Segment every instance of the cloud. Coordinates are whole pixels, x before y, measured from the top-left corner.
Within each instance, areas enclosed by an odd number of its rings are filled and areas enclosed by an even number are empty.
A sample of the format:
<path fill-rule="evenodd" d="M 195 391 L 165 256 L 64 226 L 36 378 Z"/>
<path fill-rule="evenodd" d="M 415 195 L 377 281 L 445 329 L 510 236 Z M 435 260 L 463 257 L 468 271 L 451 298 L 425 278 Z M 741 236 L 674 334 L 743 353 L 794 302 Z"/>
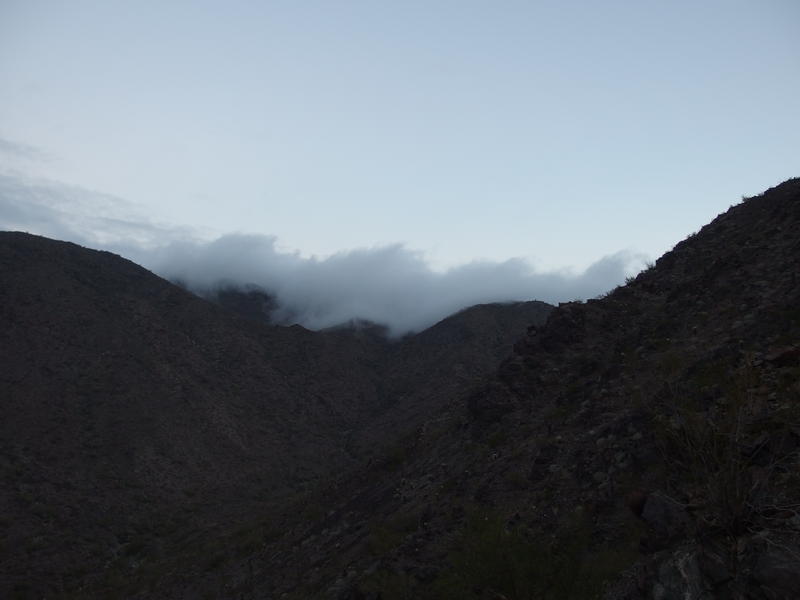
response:
<path fill-rule="evenodd" d="M 480 303 L 529 300 L 534 299 L 555 302 L 596 296 L 623 282 L 627 274 L 644 261 L 628 251 L 601 258 L 580 275 L 567 272 L 538 273 L 525 260 L 513 259 L 501 262 L 482 261 L 469 263 L 441 272 L 433 271 L 422 254 L 398 244 L 340 252 L 326 258 L 305 258 L 298 254 L 278 251 L 275 237 L 255 235 L 227 235 L 211 242 L 177 242 L 141 255 L 138 259 L 154 271 L 168 278 L 180 280 L 202 295 L 222 285 L 258 285 L 274 295 L 280 307 L 277 317 L 314 329 L 325 328 L 355 319 L 364 319 L 388 325 L 393 335 L 420 330 L 465 307 Z"/>
<path fill-rule="evenodd" d="M 26 231 L 53 238 L 72 241 L 91 248 L 114 249 L 119 252 L 136 251 L 191 236 L 191 232 L 184 228 L 156 225 L 141 217 L 134 205 L 114 196 L 59 182 L 29 177 L 16 173 L 0 172 L 0 229 Z"/>
<path fill-rule="evenodd" d="M 22 159 L 27 161 L 42 162 L 50 161 L 50 155 L 38 148 L 34 146 L 10 140 L 0 137 L 0 154 L 7 158 L 18 159 Z"/>
<path fill-rule="evenodd" d="M 514 258 L 502 262 L 474 261 L 442 272 L 432 269 L 422 253 L 398 244 L 348 250 L 325 257 L 303 257 L 298 253 L 279 250 L 275 236 L 230 234 L 208 242 L 186 229 L 156 225 L 137 216 L 133 206 L 115 197 L 57 183 L 0 174 L 0 228 L 23 230 L 117 252 L 170 280 L 179 280 L 201 296 L 224 285 L 242 286 L 257 285 L 272 293 L 279 304 L 278 319 L 316 329 L 337 325 L 357 318 L 386 324 L 394 335 L 421 330 L 463 308 L 480 303 L 538 299 L 551 303 L 593 297 L 614 287 L 645 262 L 642 256 L 622 251 L 600 259 L 583 272 L 538 272 L 525 260 Z"/>

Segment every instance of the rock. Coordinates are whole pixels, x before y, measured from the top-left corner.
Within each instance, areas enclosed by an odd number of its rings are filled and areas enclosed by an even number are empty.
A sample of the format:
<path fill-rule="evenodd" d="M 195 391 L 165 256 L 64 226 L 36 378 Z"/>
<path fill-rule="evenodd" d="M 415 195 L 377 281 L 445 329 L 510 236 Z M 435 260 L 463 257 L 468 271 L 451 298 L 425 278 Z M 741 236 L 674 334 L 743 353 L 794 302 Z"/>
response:
<path fill-rule="evenodd" d="M 491 385 L 472 394 L 467 400 L 467 405 L 469 412 L 475 421 L 481 422 L 485 425 L 498 421 L 501 417 L 515 408 L 516 404 L 511 394 L 504 388 L 498 385 Z"/>
<path fill-rule="evenodd" d="M 641 517 L 648 494 L 642 490 L 636 489 L 628 493 L 625 500 L 626 505 L 636 517 Z"/>
<path fill-rule="evenodd" d="M 440 569 L 436 567 L 428 565 L 429 566 L 422 566 L 414 570 L 414 575 L 419 581 L 429 583 L 438 577 Z"/>
<path fill-rule="evenodd" d="M 664 542 L 686 533 L 692 525 L 692 521 L 684 506 L 676 501 L 660 493 L 648 494 L 642 509 L 641 518 L 650 528 L 659 542 Z"/>
<path fill-rule="evenodd" d="M 705 543 L 700 550 L 699 557 L 699 564 L 704 577 L 709 584 L 713 589 L 718 590 L 724 585 L 732 580 L 732 575 L 728 565 L 729 554 L 730 554 L 725 542 L 721 544 Z"/>
<path fill-rule="evenodd" d="M 800 347 L 796 346 L 787 346 L 773 349 L 765 356 L 764 360 L 775 365 L 775 366 L 782 367 L 800 365 Z"/>
<path fill-rule="evenodd" d="M 800 593 L 800 563 L 795 552 L 793 557 L 789 552 L 769 546 L 759 557 L 753 570 L 752 577 L 757 582 L 765 598 L 772 600 L 787 600 L 796 599 Z"/>
<path fill-rule="evenodd" d="M 677 551 L 658 565 L 656 579 L 652 584 L 652 600 L 711 600 L 715 597 L 707 587 L 702 576 L 697 555 L 692 551 L 683 549 Z"/>

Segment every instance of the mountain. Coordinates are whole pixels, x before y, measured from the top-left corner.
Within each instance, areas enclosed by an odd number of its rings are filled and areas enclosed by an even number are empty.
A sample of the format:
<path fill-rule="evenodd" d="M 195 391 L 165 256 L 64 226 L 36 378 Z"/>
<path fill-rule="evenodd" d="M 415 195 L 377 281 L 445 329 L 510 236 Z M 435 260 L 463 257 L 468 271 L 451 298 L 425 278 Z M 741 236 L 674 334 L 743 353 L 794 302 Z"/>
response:
<path fill-rule="evenodd" d="M 199 294 L 204 298 L 238 314 L 243 317 L 268 323 L 273 323 L 273 313 L 278 307 L 275 298 L 262 288 L 254 284 L 242 287 L 226 284 L 212 290 L 205 294 Z M 180 281 L 174 283 L 186 287 Z"/>
<path fill-rule="evenodd" d="M 277 529 L 259 532 L 254 547 L 235 557 L 236 541 L 230 537 L 224 557 L 212 572 L 188 568 L 180 579 L 160 589 L 165 597 L 194 597 L 205 592 L 215 597 L 372 599 L 429 598 L 791 599 L 800 587 L 800 315 L 800 180 L 793 179 L 736 205 L 684 241 L 635 278 L 601 298 L 559 305 L 543 326 L 530 327 L 495 373 L 476 389 L 448 403 L 394 449 L 389 460 L 373 464 L 305 495 L 302 513 L 287 509 L 272 514 Z"/>
<path fill-rule="evenodd" d="M 800 578 L 800 179 L 793 179 L 732 207 L 624 285 L 599 298 L 551 307 L 537 303 L 479 306 L 463 311 L 414 336 L 391 342 L 372 324 L 356 323 L 320 332 L 264 324 L 261 309 L 242 315 L 202 300 L 115 256 L 23 234 L 0 234 L 0 357 L 2 521 L 0 595 L 15 597 L 238 598 L 330 598 L 335 600 L 597 598 L 625 600 L 739 598 L 770 600 L 796 598 Z"/>
<path fill-rule="evenodd" d="M 258 322 L 197 297 L 118 256 L 26 234 L 0 232 L 0 399 L 0 460 L 2 532 L 0 543 L 0 596 L 33 597 L 69 595 L 106 597 L 119 581 L 155 565 L 165 568 L 189 548 L 204 548 L 233 529 L 249 526 L 253 514 L 266 515 L 326 481 L 384 457 L 390 444 L 420 425 L 425 415 L 466 390 L 496 367 L 528 323 L 542 323 L 551 307 L 537 302 L 478 307 L 450 317 L 427 332 L 393 343 L 379 335 L 349 328 L 319 332 Z"/>

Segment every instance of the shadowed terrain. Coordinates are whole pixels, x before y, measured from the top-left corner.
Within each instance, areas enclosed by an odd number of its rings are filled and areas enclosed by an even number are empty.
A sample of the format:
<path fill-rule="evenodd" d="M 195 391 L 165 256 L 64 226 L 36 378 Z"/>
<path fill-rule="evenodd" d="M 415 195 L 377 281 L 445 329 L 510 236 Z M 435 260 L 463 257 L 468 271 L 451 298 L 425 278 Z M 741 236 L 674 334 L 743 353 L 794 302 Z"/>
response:
<path fill-rule="evenodd" d="M 391 343 L 374 323 L 355 323 L 319 332 L 266 324 L 269 302 L 252 290 L 231 291 L 216 301 L 241 314 L 200 299 L 118 257 L 23 234 L 0 234 L 2 393 L 2 593 L 19 597 L 298 598 L 366 599 L 711 598 L 789 599 L 800 589 L 800 180 L 794 179 L 734 206 L 663 256 L 650 268 L 601 298 L 549 307 L 540 303 L 475 306 L 415 335 Z"/>
<path fill-rule="evenodd" d="M 298 327 L 278 327 L 239 316 L 194 296 L 120 257 L 21 233 L 1 233 L 0 242 L 0 341 L 2 416 L 0 420 L 0 471 L 3 482 L 2 502 L 1 590 L 25 595 L 77 591 L 117 561 L 127 565 L 176 554 L 245 519 L 256 508 L 287 500 L 326 479 L 382 456 L 388 443 L 418 425 L 423 414 L 462 392 L 495 366 L 528 323 L 542 322 L 551 307 L 536 302 L 476 307 L 449 318 L 422 334 L 391 344 L 378 331 L 348 327 L 317 333 Z"/>
<path fill-rule="evenodd" d="M 509 356 L 481 387 L 442 407 L 383 461 L 306 496 L 303 503 L 315 518 L 277 510 L 280 535 L 259 537 L 259 548 L 205 576 L 197 571 L 170 589 L 177 598 L 208 591 L 217 596 L 360 599 L 437 598 L 794 598 L 800 586 L 800 468 L 800 180 L 791 180 L 757 197 L 746 199 L 679 244 L 639 276 L 602 298 L 559 305 L 543 327 L 530 327 Z"/>

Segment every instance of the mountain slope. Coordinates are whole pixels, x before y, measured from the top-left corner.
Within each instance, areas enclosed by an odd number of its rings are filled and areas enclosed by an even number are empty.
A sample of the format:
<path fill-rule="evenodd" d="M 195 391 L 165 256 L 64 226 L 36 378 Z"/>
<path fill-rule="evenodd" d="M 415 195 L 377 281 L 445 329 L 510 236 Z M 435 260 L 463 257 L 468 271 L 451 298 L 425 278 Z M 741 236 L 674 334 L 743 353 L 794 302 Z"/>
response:
<path fill-rule="evenodd" d="M 328 395 L 336 395 L 343 407 L 359 403 L 358 381 L 338 385 L 336 376 L 323 383 L 298 374 L 296 364 L 315 365 L 321 351 L 306 332 L 256 329 L 240 321 L 225 318 L 221 311 L 118 257 L 30 236 L 4 234 L 0 243 L 2 332 L 2 433 L 5 476 L 2 512 L 10 518 L 3 572 L 23 585 L 33 573 L 60 570 L 60 576 L 79 579 L 86 565 L 107 559 L 137 536 L 158 538 L 152 530 L 165 527 L 189 528 L 197 524 L 192 512 L 214 506 L 220 520 L 240 502 L 285 491 L 297 480 L 319 472 L 319 459 L 342 453 L 335 443 L 309 443 L 307 436 L 297 436 L 298 414 L 306 415 L 305 428 L 331 441 L 347 423 L 347 414 L 323 415 L 320 408 Z M 31 547 L 18 555 L 12 547 Z M 350 371 L 343 356 L 340 369 Z"/>
<path fill-rule="evenodd" d="M 655 266 L 604 298 L 558 306 L 543 327 L 531 329 L 494 376 L 479 390 L 450 405 L 415 436 L 392 465 L 375 467 L 315 500 L 325 507 L 325 518 L 315 523 L 286 516 L 287 534 L 249 556 L 250 572 L 235 561 L 197 586 L 212 585 L 221 575 L 246 598 L 452 598 L 793 598 L 800 587 L 800 475 L 800 180 L 794 179 L 735 206 L 662 257 Z"/>
<path fill-rule="evenodd" d="M 560 305 L 541 323 L 545 305 L 476 306 L 404 341 L 390 344 L 368 326 L 317 332 L 255 324 L 199 300 L 118 258 L 20 234 L 0 234 L 2 360 L 10 366 L 1 374 L 3 494 L 2 591 L 41 596 L 67 590 L 81 597 L 394 599 L 399 598 L 720 598 L 789 599 L 800 587 L 800 193 L 797 178 L 732 207 L 627 284 L 598 299 Z M 507 353 L 498 368 L 488 353 Z"/>
<path fill-rule="evenodd" d="M 456 321 L 441 326 L 487 339 L 481 351 L 465 352 L 460 338 L 395 344 L 342 331 L 315 333 L 299 327 L 274 327 L 242 318 L 194 296 L 117 256 L 21 233 L 0 233 L 0 411 L 0 509 L 4 518 L 0 546 L 0 595 L 40 596 L 107 584 L 109 570 L 127 574 L 145 563 L 159 564 L 192 546 L 201 547 L 256 513 L 269 515 L 272 506 L 286 502 L 305 490 L 379 456 L 402 432 L 415 427 L 442 401 L 441 394 L 456 394 L 472 382 L 449 376 L 457 371 L 489 372 L 517 339 L 519 322 L 541 322 L 550 308 L 537 302 L 487 308 L 498 315 L 475 327 Z M 386 373 L 406 343 L 417 345 L 403 364 L 422 365 L 426 352 L 436 359 L 439 371 L 415 376 Z M 387 410 L 408 400 L 409 408 L 392 417 Z M 433 384 L 432 377 L 447 379 L 445 385 Z"/>

